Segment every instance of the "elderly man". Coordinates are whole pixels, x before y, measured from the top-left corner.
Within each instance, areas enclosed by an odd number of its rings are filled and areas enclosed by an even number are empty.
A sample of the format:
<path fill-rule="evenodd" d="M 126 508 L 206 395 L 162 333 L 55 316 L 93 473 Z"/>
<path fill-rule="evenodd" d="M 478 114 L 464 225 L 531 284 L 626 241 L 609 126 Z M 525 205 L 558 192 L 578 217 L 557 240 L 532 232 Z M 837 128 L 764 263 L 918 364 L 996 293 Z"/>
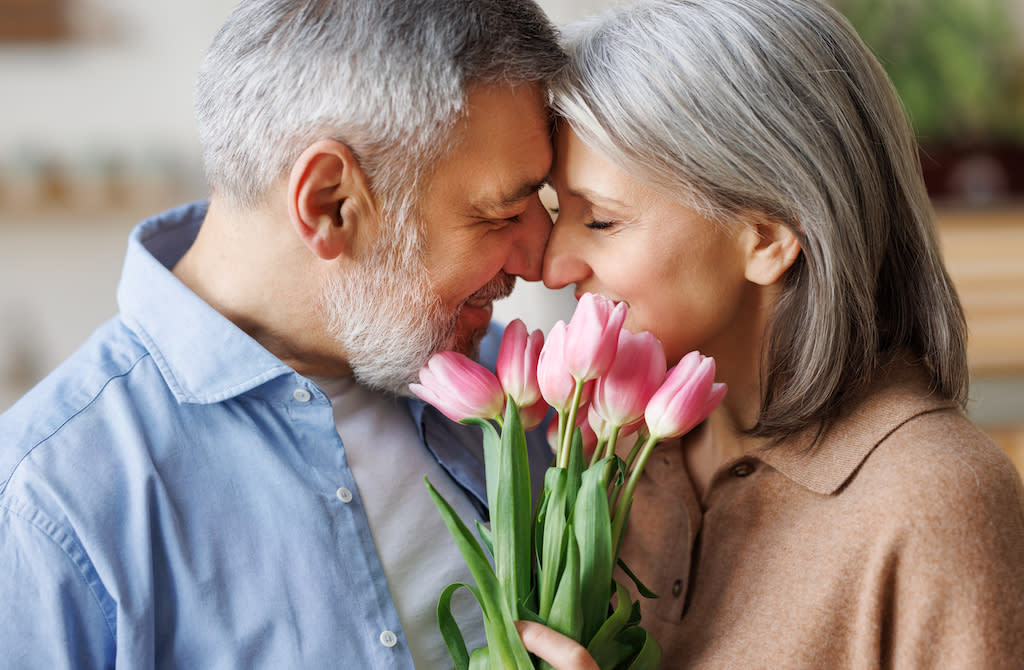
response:
<path fill-rule="evenodd" d="M 212 198 L 148 219 L 132 234 L 118 296 L 120 312 L 60 368 L 0 418 L 0 644 L 8 667 L 245 668 L 431 668 L 449 664 L 432 612 L 444 585 L 471 579 L 422 485 L 425 474 L 465 517 L 481 513 L 484 481 L 478 430 L 448 422 L 421 404 L 398 397 L 430 354 L 445 347 L 472 353 L 489 327 L 492 301 L 510 293 L 517 275 L 536 281 L 551 222 L 537 195 L 552 162 L 544 87 L 565 59 L 549 22 L 532 0 L 242 0 L 213 42 L 197 82 L 197 114 Z M 476 620 L 475 605 L 463 602 L 463 620 Z M 478 624 L 471 647 L 484 641 Z"/>

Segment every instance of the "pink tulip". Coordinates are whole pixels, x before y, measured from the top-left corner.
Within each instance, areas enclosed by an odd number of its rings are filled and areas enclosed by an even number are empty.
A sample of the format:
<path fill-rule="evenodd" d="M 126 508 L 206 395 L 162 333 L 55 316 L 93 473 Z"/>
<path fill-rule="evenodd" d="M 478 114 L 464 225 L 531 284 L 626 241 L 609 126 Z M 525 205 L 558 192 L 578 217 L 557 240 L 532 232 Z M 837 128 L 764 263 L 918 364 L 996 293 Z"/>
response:
<path fill-rule="evenodd" d="M 609 423 L 598 414 L 595 410 L 592 403 L 588 410 L 588 423 L 599 439 L 607 441 L 611 436 L 613 425 Z M 616 437 L 623 438 L 637 432 L 645 426 L 645 421 L 641 418 L 629 424 L 620 427 Z"/>
<path fill-rule="evenodd" d="M 459 421 L 470 418 L 497 419 L 502 413 L 505 395 L 497 378 L 486 368 L 462 354 L 451 351 L 443 351 L 433 355 L 419 372 L 420 384 L 410 384 L 410 389 L 417 397 L 434 406 L 452 420 Z"/>
<path fill-rule="evenodd" d="M 605 374 L 597 380 L 593 400 L 594 412 L 610 426 L 628 426 L 643 417 L 648 402 L 666 378 L 666 358 L 660 342 L 649 331 L 637 334 L 623 328 L 619 334 L 617 349 L 612 365 Z"/>
<path fill-rule="evenodd" d="M 566 326 L 563 321 L 558 321 L 550 330 L 541 351 L 538 362 L 537 375 L 538 383 L 541 394 L 548 404 L 560 412 L 564 412 L 571 403 L 575 388 L 575 381 L 566 366 L 564 346 L 565 344 Z"/>
<path fill-rule="evenodd" d="M 536 427 L 542 422 L 550 408 L 548 404 L 541 398 L 531 405 L 521 409 L 520 416 L 521 422 L 524 430 L 531 430 Z M 556 428 L 557 430 L 557 421 L 552 421 Z"/>
<path fill-rule="evenodd" d="M 521 409 L 535 404 L 541 396 L 537 380 L 537 364 L 544 341 L 543 333 L 539 330 L 528 332 L 526 325 L 519 319 L 515 319 L 506 327 L 500 344 L 497 361 L 497 375 L 506 395 L 510 396 Z"/>
<path fill-rule="evenodd" d="M 611 436 L 613 427 L 611 423 L 604 419 L 596 410 L 595 404 L 590 403 L 587 413 L 587 423 L 600 441 L 605 442 L 609 440 Z"/>
<path fill-rule="evenodd" d="M 725 383 L 714 383 L 715 365 L 714 359 L 694 351 L 687 354 L 668 374 L 665 381 L 652 397 L 645 411 L 646 422 L 652 438 L 662 439 L 679 436 L 687 432 L 704 420 L 720 403 L 727 390 Z"/>
<path fill-rule="evenodd" d="M 557 454 L 559 449 L 558 421 L 553 421 L 549 423 L 546 432 L 546 436 L 549 446 L 551 449 L 552 453 Z"/>
<path fill-rule="evenodd" d="M 598 378 L 608 370 L 614 359 L 619 333 L 627 314 L 627 306 L 623 303 L 616 303 L 601 295 L 586 293 L 581 298 L 566 330 L 565 362 L 570 373 L 575 379 L 584 381 Z"/>

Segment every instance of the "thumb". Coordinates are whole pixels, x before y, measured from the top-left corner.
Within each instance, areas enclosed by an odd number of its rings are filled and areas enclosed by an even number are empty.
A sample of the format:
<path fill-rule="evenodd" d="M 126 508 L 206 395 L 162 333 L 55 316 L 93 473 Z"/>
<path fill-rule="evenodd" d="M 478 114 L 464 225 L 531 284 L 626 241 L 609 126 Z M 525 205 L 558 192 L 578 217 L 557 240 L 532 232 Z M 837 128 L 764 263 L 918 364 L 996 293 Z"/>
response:
<path fill-rule="evenodd" d="M 536 655 L 553 666 L 557 670 L 601 670 L 596 662 L 583 646 L 572 639 L 544 625 L 532 622 L 518 621 L 515 624 L 527 650 Z"/>

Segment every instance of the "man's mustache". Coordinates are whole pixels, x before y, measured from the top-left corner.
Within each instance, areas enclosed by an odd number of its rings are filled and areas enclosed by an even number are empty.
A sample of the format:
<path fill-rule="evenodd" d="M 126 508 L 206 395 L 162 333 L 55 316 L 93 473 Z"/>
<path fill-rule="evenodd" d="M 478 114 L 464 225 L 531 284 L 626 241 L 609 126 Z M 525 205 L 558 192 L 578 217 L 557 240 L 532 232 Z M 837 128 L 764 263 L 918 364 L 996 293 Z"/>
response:
<path fill-rule="evenodd" d="M 470 296 L 466 302 L 479 302 L 500 300 L 509 296 L 515 287 L 516 277 L 501 270 L 498 275 Z"/>

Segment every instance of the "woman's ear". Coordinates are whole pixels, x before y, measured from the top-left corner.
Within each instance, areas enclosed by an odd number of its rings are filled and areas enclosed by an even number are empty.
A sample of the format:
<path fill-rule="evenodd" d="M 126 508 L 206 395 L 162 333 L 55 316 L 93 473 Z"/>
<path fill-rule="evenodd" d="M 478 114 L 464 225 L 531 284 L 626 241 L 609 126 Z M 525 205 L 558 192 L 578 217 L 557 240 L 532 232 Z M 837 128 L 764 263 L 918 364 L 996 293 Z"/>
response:
<path fill-rule="evenodd" d="M 775 283 L 795 262 L 801 250 L 800 241 L 797 234 L 791 227 L 772 217 L 762 214 L 757 214 L 747 220 L 747 226 L 743 233 L 746 256 L 745 277 L 753 283 L 767 286 Z"/>
<path fill-rule="evenodd" d="M 320 259 L 331 260 L 343 254 L 352 254 L 361 227 L 375 224 L 376 208 L 365 174 L 351 149 L 343 143 L 335 140 L 320 140 L 309 146 L 300 156 L 293 166 L 289 179 L 287 192 L 289 216 L 297 233 L 307 247 Z"/>

